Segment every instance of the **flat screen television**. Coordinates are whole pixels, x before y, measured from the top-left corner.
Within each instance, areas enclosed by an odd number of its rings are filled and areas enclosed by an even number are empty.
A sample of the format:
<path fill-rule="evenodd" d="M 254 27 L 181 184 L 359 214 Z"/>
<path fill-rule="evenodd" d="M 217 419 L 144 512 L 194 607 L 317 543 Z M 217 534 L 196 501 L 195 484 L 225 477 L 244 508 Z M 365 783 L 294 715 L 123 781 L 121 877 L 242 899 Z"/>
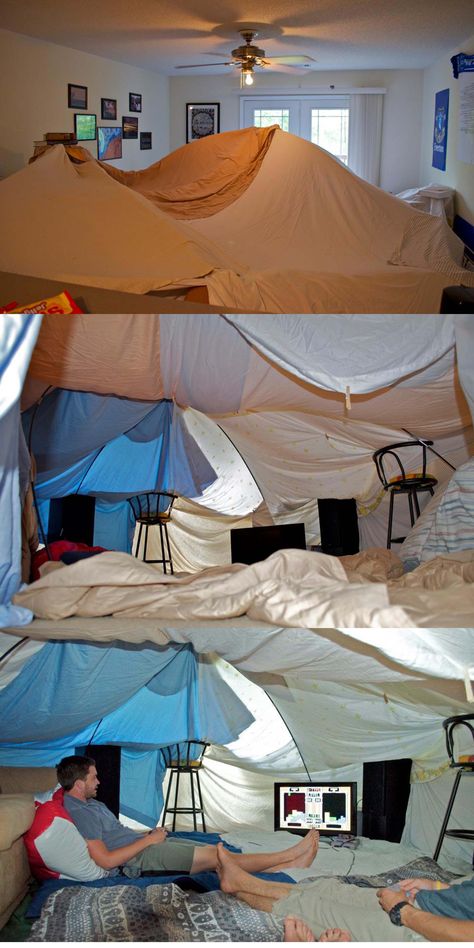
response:
<path fill-rule="evenodd" d="M 312 828 L 317 829 L 322 836 L 341 835 L 357 835 L 356 811 L 357 795 L 357 782 L 331 783 L 306 782 L 302 783 L 277 782 L 274 786 L 274 825 L 275 831 L 285 830 L 303 835 Z"/>
<path fill-rule="evenodd" d="M 303 523 L 288 524 L 235 529 L 230 531 L 232 563 L 243 563 L 249 565 L 265 559 L 277 550 L 290 548 L 301 549 L 306 549 L 305 527 Z"/>

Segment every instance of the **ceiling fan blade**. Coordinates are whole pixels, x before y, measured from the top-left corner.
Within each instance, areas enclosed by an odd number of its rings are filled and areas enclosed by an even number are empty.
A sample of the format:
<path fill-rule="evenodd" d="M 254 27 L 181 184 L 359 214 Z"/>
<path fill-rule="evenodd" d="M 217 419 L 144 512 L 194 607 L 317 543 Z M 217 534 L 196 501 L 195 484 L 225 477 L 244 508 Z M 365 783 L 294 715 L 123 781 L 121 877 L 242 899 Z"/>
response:
<path fill-rule="evenodd" d="M 173 67 L 176 69 L 203 68 L 220 66 L 222 65 L 226 66 L 235 64 L 231 61 L 226 62 L 219 62 L 221 63 L 216 62 L 205 64 L 192 64 L 180 65 Z"/>
<path fill-rule="evenodd" d="M 305 55 L 290 55 L 284 56 L 265 57 L 267 61 L 274 64 L 291 65 L 297 66 L 300 65 L 310 65 L 311 63 L 316 61 L 313 57 Z"/>

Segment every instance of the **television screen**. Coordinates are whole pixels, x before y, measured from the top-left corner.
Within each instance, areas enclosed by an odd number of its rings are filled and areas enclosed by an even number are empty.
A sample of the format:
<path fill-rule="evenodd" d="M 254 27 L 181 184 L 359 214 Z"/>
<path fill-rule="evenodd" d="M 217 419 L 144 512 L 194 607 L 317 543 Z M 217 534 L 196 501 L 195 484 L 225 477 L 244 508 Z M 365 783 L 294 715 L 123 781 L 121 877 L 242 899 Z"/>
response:
<path fill-rule="evenodd" d="M 274 831 L 285 830 L 303 834 L 314 827 L 324 836 L 347 834 L 356 835 L 357 782 L 335 783 L 279 783 L 274 784 Z"/>
<path fill-rule="evenodd" d="M 230 531 L 232 563 L 252 564 L 265 559 L 277 550 L 290 548 L 301 549 L 306 549 L 305 528 L 303 522 L 294 524 L 276 525 L 261 527 L 235 529 Z"/>

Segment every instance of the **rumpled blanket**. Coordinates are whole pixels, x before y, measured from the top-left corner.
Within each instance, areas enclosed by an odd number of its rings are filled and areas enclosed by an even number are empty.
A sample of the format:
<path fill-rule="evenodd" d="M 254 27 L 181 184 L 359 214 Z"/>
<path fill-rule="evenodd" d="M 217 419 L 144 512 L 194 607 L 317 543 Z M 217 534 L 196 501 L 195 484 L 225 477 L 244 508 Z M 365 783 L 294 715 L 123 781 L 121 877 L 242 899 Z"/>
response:
<path fill-rule="evenodd" d="M 236 942 L 283 941 L 283 927 L 281 921 L 270 914 L 253 909 L 233 896 L 217 891 L 200 894 L 190 891 L 184 892 L 175 884 L 149 885 L 144 889 L 119 885 L 104 889 L 89 889 L 83 886 L 61 889 L 50 896 L 42 912 L 41 918 L 33 925 L 28 941 L 68 942 L 97 941 L 147 941 L 162 942 L 171 941 Z M 423 857 L 403 866 L 372 877 L 352 876 L 341 877 L 341 881 L 360 886 L 378 887 L 395 883 L 405 878 L 420 877 L 437 879 L 448 882 L 454 878 L 453 874 L 441 869 L 431 858 Z"/>
<path fill-rule="evenodd" d="M 174 884 L 148 886 L 145 890 L 117 885 L 108 889 L 64 888 L 50 896 L 39 920 L 32 927 L 28 941 L 63 942 L 111 941 L 156 942 L 199 941 L 208 942 L 269 942 L 282 941 L 282 923 L 270 914 L 252 909 L 244 903 L 219 891 L 201 894 L 183 891 Z"/>
<path fill-rule="evenodd" d="M 74 616 L 152 617 L 158 619 L 219 619 L 245 616 L 280 626 L 309 628 L 432 627 L 470 627 L 474 620 L 474 551 L 446 555 L 430 561 L 404 577 L 394 578 L 394 560 L 383 550 L 372 561 L 366 553 L 344 558 L 344 565 L 337 557 L 299 550 L 280 550 L 265 560 L 248 566 L 238 564 L 208 569 L 196 574 L 181 576 L 163 575 L 159 569 L 124 553 L 108 552 L 72 565 L 49 570 L 41 579 L 16 594 L 12 602 L 30 609 L 39 618 L 56 620 Z"/>

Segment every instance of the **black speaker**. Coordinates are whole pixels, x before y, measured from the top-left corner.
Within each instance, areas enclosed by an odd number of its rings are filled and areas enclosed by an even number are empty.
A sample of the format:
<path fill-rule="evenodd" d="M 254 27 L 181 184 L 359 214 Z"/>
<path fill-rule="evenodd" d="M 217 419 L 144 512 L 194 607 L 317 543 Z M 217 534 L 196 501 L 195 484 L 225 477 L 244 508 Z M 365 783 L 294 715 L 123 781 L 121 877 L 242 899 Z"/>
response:
<path fill-rule="evenodd" d="M 231 529 L 230 534 L 232 563 L 252 564 L 265 559 L 276 551 L 283 549 L 306 549 L 305 528 L 304 522 L 293 524 L 275 525 L 256 527 Z"/>
<path fill-rule="evenodd" d="M 104 803 L 118 818 L 120 810 L 120 781 L 121 759 L 121 747 L 113 745 L 90 745 L 74 749 L 76 754 L 88 756 L 95 760 L 100 783 L 98 787 L 96 799 Z"/>
<path fill-rule="evenodd" d="M 396 760 L 364 763 L 363 768 L 363 802 L 362 835 L 374 839 L 382 839 L 393 842 L 400 842 L 405 822 L 406 812 L 410 790 L 411 759 Z"/>
<path fill-rule="evenodd" d="M 48 543 L 61 539 L 93 546 L 95 510 L 95 497 L 84 495 L 74 494 L 59 498 L 52 498 L 50 502 L 47 536 Z"/>
<path fill-rule="evenodd" d="M 359 552 L 359 536 L 357 514 L 357 508 L 355 499 L 318 499 L 318 505 L 321 540 L 321 552 L 337 556 L 352 554 Z"/>
<path fill-rule="evenodd" d="M 459 313 L 470 314 L 474 314 L 474 289 L 463 286 L 452 286 L 444 289 L 442 294 L 440 312 L 442 314 L 454 314 Z"/>

